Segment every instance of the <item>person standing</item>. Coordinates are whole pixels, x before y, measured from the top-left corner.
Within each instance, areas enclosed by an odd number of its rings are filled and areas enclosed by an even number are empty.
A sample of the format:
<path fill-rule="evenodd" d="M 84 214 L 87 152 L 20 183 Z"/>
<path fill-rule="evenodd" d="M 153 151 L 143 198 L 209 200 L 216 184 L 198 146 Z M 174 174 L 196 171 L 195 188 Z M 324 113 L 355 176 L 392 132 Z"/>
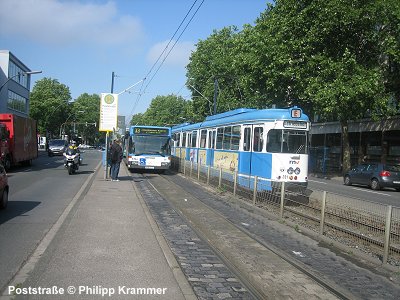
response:
<path fill-rule="evenodd" d="M 111 177 L 112 181 L 119 181 L 118 177 L 120 166 L 120 164 L 122 160 L 123 155 L 122 148 L 121 148 L 119 140 L 115 139 L 113 143 L 110 148 L 110 152 L 111 168 L 110 167 Z"/>

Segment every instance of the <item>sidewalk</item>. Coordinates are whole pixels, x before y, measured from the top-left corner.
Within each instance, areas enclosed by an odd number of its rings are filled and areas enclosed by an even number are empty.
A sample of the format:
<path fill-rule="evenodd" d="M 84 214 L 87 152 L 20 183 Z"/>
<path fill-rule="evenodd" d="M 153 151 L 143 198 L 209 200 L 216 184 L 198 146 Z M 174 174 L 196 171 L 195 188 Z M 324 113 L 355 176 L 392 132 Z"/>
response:
<path fill-rule="evenodd" d="M 63 287 L 64 295 L 57 295 L 53 292 L 49 296 L 40 295 L 18 296 L 14 299 L 97 299 L 101 298 L 116 299 L 137 299 L 145 297 L 149 299 L 196 299 L 192 290 L 144 203 L 141 196 L 134 186 L 133 182 L 125 166 L 121 163 L 120 182 L 104 181 L 104 169 L 100 167 L 93 175 L 94 179 L 83 199 L 78 199 L 52 240 L 24 282 L 13 282 L 21 288 L 45 288 L 54 287 L 59 291 Z M 24 276 L 16 276 L 21 280 Z"/>

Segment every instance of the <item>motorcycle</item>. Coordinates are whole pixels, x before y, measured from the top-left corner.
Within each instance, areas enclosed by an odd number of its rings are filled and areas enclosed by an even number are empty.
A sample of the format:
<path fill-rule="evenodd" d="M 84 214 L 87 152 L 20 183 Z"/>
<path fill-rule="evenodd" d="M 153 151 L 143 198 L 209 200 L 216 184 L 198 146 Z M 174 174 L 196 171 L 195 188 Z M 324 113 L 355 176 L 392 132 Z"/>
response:
<path fill-rule="evenodd" d="M 79 166 L 81 163 L 80 155 L 76 149 L 72 149 L 68 148 L 63 154 L 64 158 L 64 164 L 68 171 L 68 174 L 71 175 L 75 173 L 79 168 Z"/>

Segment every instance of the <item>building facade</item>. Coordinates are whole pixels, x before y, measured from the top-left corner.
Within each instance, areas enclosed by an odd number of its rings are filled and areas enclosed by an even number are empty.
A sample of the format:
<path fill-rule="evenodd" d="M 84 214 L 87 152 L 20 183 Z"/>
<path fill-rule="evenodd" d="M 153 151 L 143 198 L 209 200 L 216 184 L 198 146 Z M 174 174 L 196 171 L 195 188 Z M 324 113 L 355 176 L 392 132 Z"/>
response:
<path fill-rule="evenodd" d="M 0 113 L 11 113 L 22 116 L 27 117 L 29 113 L 29 99 L 30 89 L 31 75 L 25 73 L 32 71 L 14 55 L 9 50 L 0 50 Z"/>
<path fill-rule="evenodd" d="M 391 163 L 400 165 L 400 116 L 390 117 L 380 121 L 373 121 L 368 119 L 357 121 L 349 121 L 348 126 L 351 161 L 351 167 L 363 162 L 374 162 Z M 311 140 L 310 155 L 310 164 L 309 169 L 310 173 L 327 175 L 342 174 L 342 139 L 341 126 L 339 122 L 327 122 L 325 123 L 312 123 L 310 135 Z"/>

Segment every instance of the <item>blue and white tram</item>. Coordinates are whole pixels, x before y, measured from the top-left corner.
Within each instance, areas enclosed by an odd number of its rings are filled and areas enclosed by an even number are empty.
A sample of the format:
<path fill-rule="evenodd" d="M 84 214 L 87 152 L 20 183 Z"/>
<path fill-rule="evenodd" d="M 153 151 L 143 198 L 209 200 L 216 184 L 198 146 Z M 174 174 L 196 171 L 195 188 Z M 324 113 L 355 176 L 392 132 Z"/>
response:
<path fill-rule="evenodd" d="M 248 186 L 255 176 L 265 181 L 263 189 L 271 189 L 274 182 L 288 182 L 306 187 L 308 180 L 308 133 L 310 129 L 309 119 L 300 108 L 295 106 L 287 109 L 238 109 L 207 117 L 204 122 L 193 124 L 184 124 L 172 127 L 173 146 L 172 155 L 187 161 L 192 161 L 201 167 L 208 166 L 237 172 L 240 185 Z"/>
<path fill-rule="evenodd" d="M 170 168 L 171 164 L 171 148 L 170 144 L 171 134 L 171 128 L 167 127 L 149 126 L 131 126 L 125 136 L 125 143 L 126 163 L 128 168 L 132 170 L 136 169 L 159 170 L 166 170 Z"/>

